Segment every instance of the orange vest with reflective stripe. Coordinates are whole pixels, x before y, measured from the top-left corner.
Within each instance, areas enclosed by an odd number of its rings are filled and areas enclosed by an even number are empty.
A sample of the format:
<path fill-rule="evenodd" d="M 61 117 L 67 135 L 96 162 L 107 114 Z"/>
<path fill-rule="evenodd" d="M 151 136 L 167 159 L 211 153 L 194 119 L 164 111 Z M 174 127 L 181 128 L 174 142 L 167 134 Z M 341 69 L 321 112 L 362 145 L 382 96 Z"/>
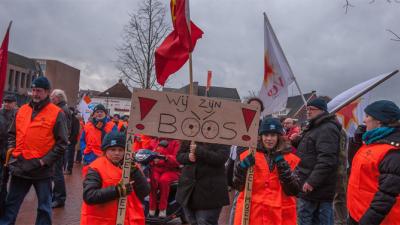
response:
<path fill-rule="evenodd" d="M 354 157 L 348 185 L 347 200 L 347 205 L 350 215 L 354 220 L 359 221 L 369 207 L 378 189 L 379 184 L 378 182 L 378 178 L 380 174 L 379 169 L 379 164 L 385 156 L 390 150 L 397 149 L 393 146 L 388 144 L 374 144 L 366 145 L 364 144 L 357 152 Z M 400 224 L 400 197 L 398 197 L 396 202 L 381 224 L 385 225 L 394 224 Z"/>
<path fill-rule="evenodd" d="M 23 105 L 18 111 L 15 119 L 16 131 L 16 147 L 13 152 L 13 156 L 17 157 L 22 154 L 25 159 L 41 158 L 46 155 L 49 151 L 53 149 L 55 142 L 53 131 L 56 121 L 58 115 L 61 110 L 60 108 L 52 103 L 49 103 L 41 109 L 36 116 L 32 120 L 32 115 L 33 109 L 27 104 Z"/>
<path fill-rule="evenodd" d="M 249 224 L 266 225 L 289 225 L 296 224 L 296 198 L 293 196 L 286 196 L 280 183 L 278 172 L 276 166 L 272 172 L 270 172 L 267 161 L 263 153 L 259 152 L 256 152 L 255 157 L 254 174 L 252 190 L 250 216 Z M 242 217 L 244 200 L 244 191 L 242 191 L 238 198 L 235 212 L 234 225 L 240 225 L 242 221 Z M 296 167 L 300 160 L 298 157 L 291 153 L 283 155 L 290 166 L 292 170 Z M 249 153 L 248 149 L 240 155 L 242 161 Z"/>
<path fill-rule="evenodd" d="M 81 225 L 89 225 L 93 224 L 98 225 L 115 225 L 117 216 L 118 206 L 118 199 L 117 199 L 101 204 L 93 204 L 89 205 L 84 202 L 82 206 L 81 221 Z M 121 179 L 122 175 L 122 169 L 114 165 L 104 156 L 98 158 L 89 165 L 90 168 L 98 172 L 101 178 L 102 182 L 102 188 L 104 188 L 117 185 Z M 124 225 L 144 225 L 145 223 L 144 208 L 143 210 L 142 204 L 133 191 L 128 197 L 126 205 L 127 205 Z"/>
<path fill-rule="evenodd" d="M 102 131 L 96 128 L 92 122 L 88 122 L 85 126 L 84 128 L 85 136 L 86 147 L 84 151 L 84 154 L 88 154 L 88 153 L 92 152 L 98 156 L 104 155 L 101 149 L 102 139 Z M 104 129 L 105 133 L 110 133 L 115 125 L 112 121 L 108 121 L 110 122 L 107 122 L 103 129 Z"/>

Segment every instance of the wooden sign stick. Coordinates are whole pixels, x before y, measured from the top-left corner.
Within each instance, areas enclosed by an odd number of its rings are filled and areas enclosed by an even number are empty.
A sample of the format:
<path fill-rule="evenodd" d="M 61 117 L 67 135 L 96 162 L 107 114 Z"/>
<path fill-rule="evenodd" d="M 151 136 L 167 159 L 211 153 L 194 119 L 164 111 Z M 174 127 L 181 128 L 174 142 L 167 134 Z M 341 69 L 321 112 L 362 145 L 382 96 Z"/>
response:
<path fill-rule="evenodd" d="M 123 165 L 122 172 L 122 178 L 121 178 L 123 185 L 124 185 L 130 182 L 130 175 L 132 160 L 134 156 L 132 152 L 131 146 L 133 141 L 132 138 L 133 133 L 127 132 L 127 139 L 125 148 L 125 152 Z M 126 211 L 127 200 L 127 196 L 123 197 L 120 197 L 118 201 L 118 209 L 117 216 L 116 225 L 123 225 L 124 223 Z"/>
<path fill-rule="evenodd" d="M 254 173 L 254 166 L 252 166 L 248 168 L 246 180 L 244 198 L 244 204 L 242 216 L 242 225 L 250 225 L 250 209 L 251 205 L 252 189 Z M 250 154 L 254 156 L 256 152 L 256 148 L 255 147 L 251 147 L 250 150 Z"/>

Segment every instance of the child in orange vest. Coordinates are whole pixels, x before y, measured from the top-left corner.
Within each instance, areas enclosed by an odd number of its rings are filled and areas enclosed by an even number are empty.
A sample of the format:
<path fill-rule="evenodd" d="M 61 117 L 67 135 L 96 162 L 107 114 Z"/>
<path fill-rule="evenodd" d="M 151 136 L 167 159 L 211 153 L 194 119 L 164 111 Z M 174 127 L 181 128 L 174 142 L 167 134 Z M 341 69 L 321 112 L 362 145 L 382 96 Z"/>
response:
<path fill-rule="evenodd" d="M 233 183 L 233 187 L 240 192 L 237 202 L 234 220 L 234 224 L 238 225 L 242 223 L 242 216 L 244 204 L 244 193 L 247 171 L 249 167 L 254 166 L 254 171 L 250 211 L 250 219 L 249 224 L 266 225 L 283 225 L 296 224 L 296 201 L 294 196 L 299 192 L 300 188 L 299 180 L 292 172 L 293 170 L 300 161 L 298 157 L 291 153 L 291 148 L 287 146 L 282 135 L 284 133 L 283 128 L 278 119 L 272 118 L 265 118 L 260 125 L 259 134 L 261 137 L 261 146 L 257 148 L 257 151 L 254 156 L 250 154 L 248 150 L 240 154 L 235 163 Z"/>
<path fill-rule="evenodd" d="M 88 170 L 83 183 L 83 201 L 81 219 L 81 225 L 87 225 L 91 224 L 102 225 L 115 225 L 116 223 L 119 197 L 123 197 L 127 196 L 127 205 L 124 225 L 145 225 L 145 220 L 144 211 L 141 200 L 149 194 L 150 188 L 148 183 L 142 172 L 133 164 L 131 171 L 131 182 L 125 185 L 121 185 L 122 167 L 125 149 L 125 137 L 124 133 L 112 132 L 105 136 L 102 144 L 102 148 L 104 152 L 103 156 L 99 157 L 88 166 Z"/>

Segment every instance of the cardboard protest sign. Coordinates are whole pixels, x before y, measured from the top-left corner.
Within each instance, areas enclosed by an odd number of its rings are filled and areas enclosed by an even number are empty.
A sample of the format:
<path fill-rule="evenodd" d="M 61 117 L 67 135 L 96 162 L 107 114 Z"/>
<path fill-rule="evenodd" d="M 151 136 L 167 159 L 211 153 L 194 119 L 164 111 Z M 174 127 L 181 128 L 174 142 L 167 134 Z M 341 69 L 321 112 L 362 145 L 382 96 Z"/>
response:
<path fill-rule="evenodd" d="M 153 136 L 210 143 L 214 143 L 241 146 L 256 146 L 259 121 L 259 110 L 257 106 L 240 103 L 221 99 L 189 95 L 178 93 L 163 92 L 141 89 L 134 89 L 133 94 L 130 114 L 129 129 L 129 133 L 139 133 Z"/>

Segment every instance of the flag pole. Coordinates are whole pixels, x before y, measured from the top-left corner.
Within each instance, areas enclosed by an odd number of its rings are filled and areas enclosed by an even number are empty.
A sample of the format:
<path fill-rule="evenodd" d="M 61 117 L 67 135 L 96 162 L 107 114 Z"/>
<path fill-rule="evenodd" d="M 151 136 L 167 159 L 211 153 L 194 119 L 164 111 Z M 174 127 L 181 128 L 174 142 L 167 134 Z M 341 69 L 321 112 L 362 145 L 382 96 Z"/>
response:
<path fill-rule="evenodd" d="M 302 91 L 301 90 L 296 78 L 289 64 L 285 54 L 284 55 L 283 50 L 279 42 L 277 41 L 276 42 L 278 47 L 283 54 L 283 56 L 290 71 L 293 76 L 292 78 L 295 83 L 296 86 L 303 101 L 305 107 L 307 106 L 307 102 L 304 96 Z M 263 15 L 264 14 L 265 19 L 270 27 L 272 27 L 270 23 L 266 13 L 264 11 Z M 271 32 L 275 40 L 278 40 L 273 29 L 271 29 Z"/>
<path fill-rule="evenodd" d="M 190 49 L 189 50 L 189 85 L 189 94 L 191 95 L 195 94 L 193 92 L 193 68 L 192 57 L 192 53 Z M 191 38 L 191 30 L 190 13 L 190 9 L 189 0 L 186 0 L 185 5 L 186 10 L 187 14 L 187 19 L 186 23 L 188 27 L 188 30 Z"/>
<path fill-rule="evenodd" d="M 329 113 L 333 114 L 337 112 L 347 105 L 348 104 L 352 102 L 360 97 L 366 93 L 370 91 L 379 85 L 393 76 L 399 72 L 399 70 L 395 70 L 389 74 L 383 79 L 371 86 L 365 90 L 356 95 L 349 99 L 344 103 L 335 108 L 330 112 Z"/>

